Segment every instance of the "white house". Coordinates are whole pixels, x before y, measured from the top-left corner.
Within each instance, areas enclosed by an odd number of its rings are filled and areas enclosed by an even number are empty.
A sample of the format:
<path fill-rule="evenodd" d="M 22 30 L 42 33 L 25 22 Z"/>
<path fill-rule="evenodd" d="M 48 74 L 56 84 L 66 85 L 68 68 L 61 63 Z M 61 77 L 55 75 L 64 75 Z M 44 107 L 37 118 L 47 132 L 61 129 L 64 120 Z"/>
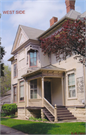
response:
<path fill-rule="evenodd" d="M 82 14 L 76 11 L 75 10 L 75 0 L 69 1 L 71 0 L 65 0 L 67 10 L 67 14 L 62 18 L 59 20 L 55 17 L 53 17 L 50 21 L 50 28 L 45 31 L 25 26 L 19 25 L 18 29 L 12 49 L 11 55 L 12 54 L 13 56 L 8 60 L 11 61 L 11 80 L 12 98 L 12 102 L 17 104 L 18 108 L 18 117 L 31 117 L 29 116 L 38 117 L 42 117 L 42 118 L 46 116 L 50 121 L 67 120 L 72 120 L 77 119 L 86 120 L 85 98 L 86 93 L 85 82 L 85 70 L 84 65 L 79 62 L 79 58 L 75 59 L 74 60 L 75 55 L 72 56 L 64 60 L 59 63 L 56 59 L 55 55 L 53 53 L 49 58 L 48 55 L 44 56 L 42 51 L 41 50 L 40 45 L 39 38 L 42 37 L 44 38 L 49 36 L 57 31 L 61 28 L 63 23 L 68 19 L 77 19 L 78 16 L 82 17 L 86 16 L 86 12 Z"/>

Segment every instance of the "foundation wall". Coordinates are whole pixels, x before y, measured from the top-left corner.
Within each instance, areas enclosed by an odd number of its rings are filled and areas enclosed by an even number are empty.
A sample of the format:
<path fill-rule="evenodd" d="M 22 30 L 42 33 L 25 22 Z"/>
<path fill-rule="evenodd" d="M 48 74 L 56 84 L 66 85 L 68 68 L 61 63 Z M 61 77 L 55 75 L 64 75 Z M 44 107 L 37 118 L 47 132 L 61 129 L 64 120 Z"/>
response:
<path fill-rule="evenodd" d="M 78 108 L 74 107 L 76 108 L 71 108 L 69 107 L 68 109 L 77 119 L 78 120 L 86 121 L 86 108 Z"/>

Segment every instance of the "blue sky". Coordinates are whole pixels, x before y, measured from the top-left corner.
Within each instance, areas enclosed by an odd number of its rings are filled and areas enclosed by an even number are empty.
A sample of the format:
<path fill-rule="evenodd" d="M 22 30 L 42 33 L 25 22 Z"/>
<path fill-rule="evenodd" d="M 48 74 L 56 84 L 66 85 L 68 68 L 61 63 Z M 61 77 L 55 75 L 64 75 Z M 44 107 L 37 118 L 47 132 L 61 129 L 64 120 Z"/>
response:
<path fill-rule="evenodd" d="M 58 20 L 62 18 L 66 13 L 66 9 L 65 0 L 0 0 L 0 12 L 2 15 L 0 21 L 0 36 L 2 39 L 2 46 L 5 47 L 6 55 L 5 53 L 4 59 L 4 63 L 10 65 L 10 62 L 6 61 L 13 55 L 11 55 L 11 51 L 16 34 L 19 24 L 24 25 L 35 28 L 45 30 L 49 28 L 50 26 L 49 20 L 54 16 L 59 18 L 58 19 Z M 75 6 L 75 10 L 81 13 L 85 12 L 86 10 L 85 11 L 86 0 L 76 0 Z M 8 10 L 15 10 L 13 11 L 20 10 L 25 10 L 25 14 L 3 14 L 3 11 L 7 11 Z"/>

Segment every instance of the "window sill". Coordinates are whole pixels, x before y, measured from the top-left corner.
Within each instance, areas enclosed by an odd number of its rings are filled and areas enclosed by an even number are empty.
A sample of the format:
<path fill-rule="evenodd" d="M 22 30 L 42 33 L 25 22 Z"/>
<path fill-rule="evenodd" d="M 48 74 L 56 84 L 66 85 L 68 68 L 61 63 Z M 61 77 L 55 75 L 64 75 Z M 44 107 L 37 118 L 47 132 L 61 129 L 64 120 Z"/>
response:
<path fill-rule="evenodd" d="M 68 100 L 77 100 L 77 97 L 70 97 L 72 98 L 68 98 Z"/>
<path fill-rule="evenodd" d="M 17 75 L 15 78 L 14 76 L 14 79 L 18 77 Z"/>
<path fill-rule="evenodd" d="M 35 98 L 36 99 L 29 99 L 29 101 L 34 101 L 41 100 L 43 99 L 39 99 Z"/>
<path fill-rule="evenodd" d="M 29 68 L 33 68 L 38 66 L 29 66 Z"/>
<path fill-rule="evenodd" d="M 18 102 L 14 102 L 12 103 L 16 103 Z"/>
<path fill-rule="evenodd" d="M 24 102 L 26 101 L 22 100 L 20 101 L 19 102 L 19 103 Z"/>

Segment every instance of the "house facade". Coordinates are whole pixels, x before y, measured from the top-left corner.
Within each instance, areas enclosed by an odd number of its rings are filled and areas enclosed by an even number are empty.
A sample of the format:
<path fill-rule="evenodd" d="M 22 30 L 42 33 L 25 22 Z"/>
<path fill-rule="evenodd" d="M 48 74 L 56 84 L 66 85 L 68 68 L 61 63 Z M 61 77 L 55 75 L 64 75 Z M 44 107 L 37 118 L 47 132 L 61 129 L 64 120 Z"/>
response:
<path fill-rule="evenodd" d="M 84 65 L 79 62 L 79 55 L 74 55 L 66 59 L 59 62 L 56 60 L 56 56 L 52 53 L 49 57 L 46 53 L 46 55 L 44 55 L 40 47 L 40 43 L 39 41 L 40 37 L 44 38 L 48 37 L 56 32 L 60 29 L 61 29 L 62 25 L 67 19 L 71 19 L 72 20 L 77 19 L 77 17 L 85 17 L 86 13 L 86 12 L 82 14 L 76 11 L 75 10 L 75 1 L 73 0 L 71 4 L 71 0 L 65 0 L 66 5 L 67 13 L 63 18 L 58 21 L 58 18 L 54 17 L 50 20 L 50 27 L 48 30 L 44 31 L 38 29 L 32 28 L 25 26 L 19 25 L 18 29 L 13 46 L 11 54 L 14 55 L 8 60 L 11 61 L 11 82 L 12 96 L 11 101 L 12 103 L 16 103 L 18 107 L 18 117 L 23 117 L 28 118 L 32 116 L 35 117 L 43 117 L 41 118 L 47 117 L 50 121 L 67 120 L 72 120 L 77 119 L 86 120 L 85 97 L 86 97 L 85 78 L 85 69 Z"/>

